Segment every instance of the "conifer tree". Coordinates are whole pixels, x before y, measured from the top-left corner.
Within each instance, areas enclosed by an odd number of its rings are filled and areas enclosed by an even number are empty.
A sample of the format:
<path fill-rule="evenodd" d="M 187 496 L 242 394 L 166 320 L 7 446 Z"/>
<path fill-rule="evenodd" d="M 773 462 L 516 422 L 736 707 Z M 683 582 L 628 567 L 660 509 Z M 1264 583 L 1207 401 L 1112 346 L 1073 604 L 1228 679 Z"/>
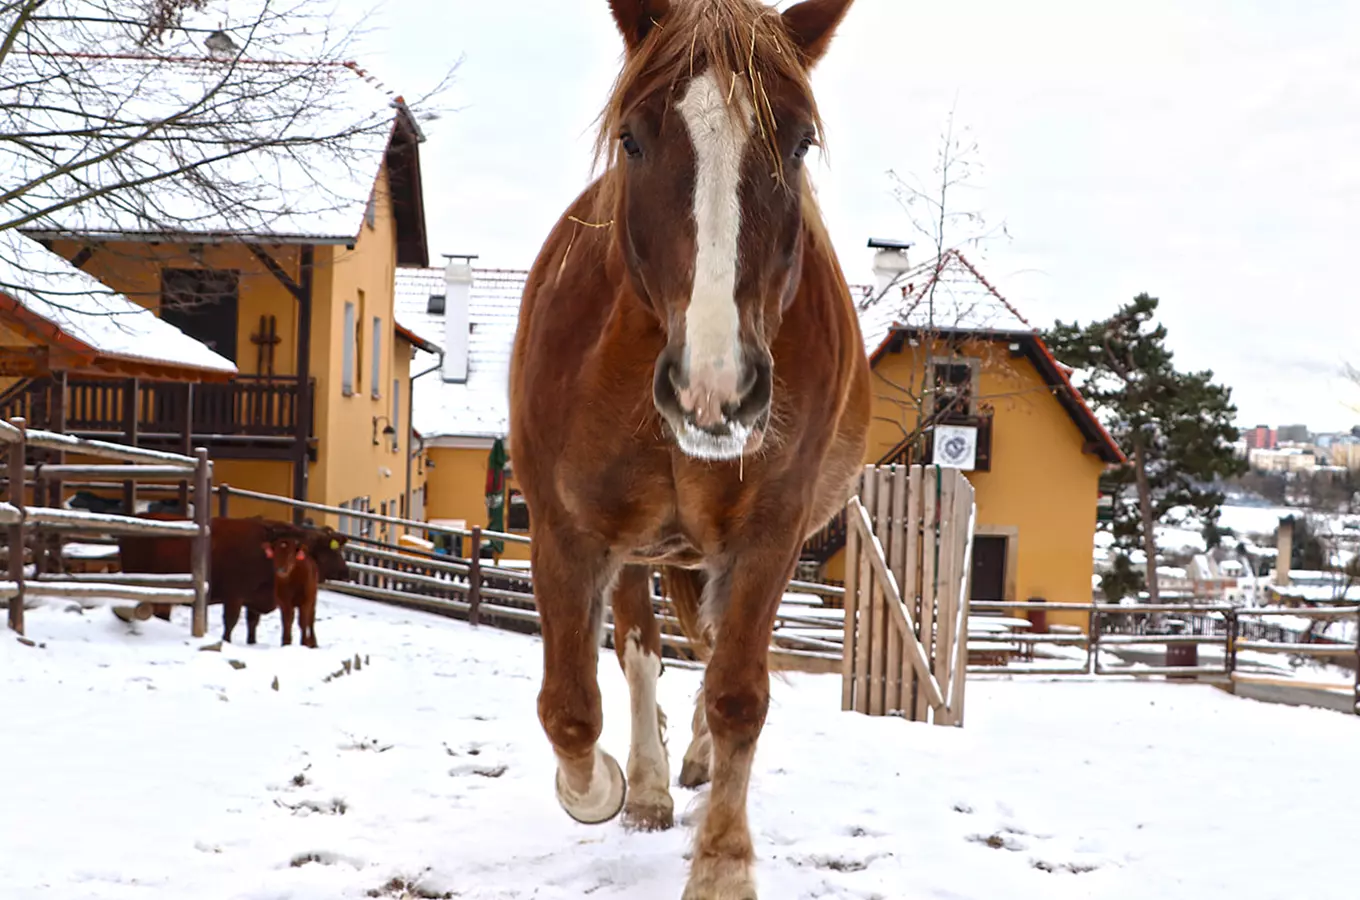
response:
<path fill-rule="evenodd" d="M 1214 383 L 1212 371 L 1186 372 L 1178 370 L 1166 342 L 1167 330 L 1154 320 L 1159 300 L 1143 292 L 1109 318 L 1083 325 L 1058 321 L 1044 337 L 1057 358 L 1076 369 L 1074 382 L 1128 457 L 1128 463 L 1107 472 L 1102 485 L 1114 498 L 1113 516 L 1104 526 L 1111 531 L 1118 556 L 1102 587 L 1111 601 L 1138 590 L 1138 572 L 1129 565 L 1128 554 L 1140 548 L 1147 556 L 1145 583 L 1152 603 L 1158 603 L 1156 525 L 1161 524 L 1196 527 L 1216 536 L 1220 508 L 1224 499 L 1220 480 L 1244 473 L 1247 467 L 1231 445 L 1238 437 L 1230 388 Z"/>

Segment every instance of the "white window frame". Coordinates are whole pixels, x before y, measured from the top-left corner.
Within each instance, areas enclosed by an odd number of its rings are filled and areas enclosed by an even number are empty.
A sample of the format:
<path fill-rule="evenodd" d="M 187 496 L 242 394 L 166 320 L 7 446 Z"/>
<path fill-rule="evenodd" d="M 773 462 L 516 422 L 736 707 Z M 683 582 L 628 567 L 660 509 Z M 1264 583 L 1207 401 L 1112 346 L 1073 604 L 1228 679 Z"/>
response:
<path fill-rule="evenodd" d="M 343 322 L 342 379 L 342 395 L 351 397 L 354 393 L 354 376 L 356 349 L 355 316 L 355 304 L 349 300 L 344 303 Z"/>
<path fill-rule="evenodd" d="M 375 315 L 372 319 L 372 349 L 371 372 L 371 398 L 376 399 L 381 398 L 382 373 L 381 369 L 382 347 L 382 318 Z"/>

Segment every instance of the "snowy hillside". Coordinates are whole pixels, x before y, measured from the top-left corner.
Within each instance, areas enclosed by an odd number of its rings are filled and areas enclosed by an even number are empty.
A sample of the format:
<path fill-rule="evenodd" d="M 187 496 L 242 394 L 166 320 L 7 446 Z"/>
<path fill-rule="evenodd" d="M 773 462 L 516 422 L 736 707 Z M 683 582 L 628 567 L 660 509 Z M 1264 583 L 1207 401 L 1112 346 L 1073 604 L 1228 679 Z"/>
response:
<path fill-rule="evenodd" d="M 538 640 L 324 594 L 317 627 L 322 650 L 276 647 L 277 616 L 268 620 L 261 646 L 201 652 L 182 621 L 125 626 L 102 608 L 70 613 L 57 606 L 29 611 L 31 647 L 0 634 L 0 762 L 8 776 L 0 788 L 0 895 L 7 900 L 324 900 L 415 897 L 671 900 L 681 895 L 690 830 L 628 835 L 617 822 L 591 829 L 571 822 L 553 800 L 553 762 L 534 713 L 541 653 Z M 1256 704 L 1201 686 L 1107 682 L 970 681 L 967 728 L 949 729 L 840 713 L 837 677 L 796 676 L 776 688 L 751 794 L 762 900 L 949 898 L 953 900 L 1061 900 L 1065 898 L 1327 900 L 1353 897 L 1360 870 L 1353 837 L 1360 782 L 1349 776 L 1360 741 L 1360 719 L 1330 712 Z M 658 685 L 670 717 L 673 772 L 686 743 L 696 672 L 669 667 Z M 626 756 L 626 688 L 611 654 L 601 665 L 608 749 Z M 677 812 L 691 806 L 694 794 L 676 789 Z"/>

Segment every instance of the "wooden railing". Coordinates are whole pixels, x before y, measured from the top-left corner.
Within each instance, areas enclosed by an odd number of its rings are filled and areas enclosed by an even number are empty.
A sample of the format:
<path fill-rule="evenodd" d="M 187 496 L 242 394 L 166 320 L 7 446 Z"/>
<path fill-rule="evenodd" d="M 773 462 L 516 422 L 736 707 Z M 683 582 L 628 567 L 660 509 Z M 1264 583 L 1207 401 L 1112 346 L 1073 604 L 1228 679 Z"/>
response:
<path fill-rule="evenodd" d="M 84 436 L 124 436 L 135 430 L 140 441 L 164 440 L 184 435 L 187 416 L 191 435 L 207 437 L 249 437 L 290 439 L 296 435 L 301 385 L 295 377 L 262 378 L 244 374 L 225 384 L 193 384 L 104 379 L 67 379 L 64 395 L 57 397 L 57 383 L 51 378 L 34 379 L 0 397 L 0 418 L 22 417 L 38 426 L 51 427 L 57 408 L 61 408 L 63 431 Z M 307 387 L 314 394 L 315 386 L 312 382 Z"/>
<path fill-rule="evenodd" d="M 0 583 L 0 598 L 9 597 L 8 627 L 23 635 L 25 599 L 107 599 L 132 602 L 113 605 L 121 618 L 146 620 L 156 605 L 191 604 L 193 609 L 191 629 L 194 638 L 205 635 L 209 572 L 211 463 L 202 447 L 191 457 L 28 429 L 21 417 L 0 423 L 0 442 L 9 445 L 0 469 L 7 483 L 6 502 L 0 503 L 0 522 L 4 527 L 7 579 Z M 142 481 L 193 482 L 195 507 L 193 521 L 166 521 L 62 508 L 62 480 L 92 476 L 126 478 Z M 191 540 L 191 574 L 180 576 L 128 573 L 100 573 L 88 576 L 67 572 L 62 551 L 63 539 L 80 534 L 108 542 L 122 535 L 186 537 Z M 116 460 L 117 464 L 65 464 L 66 453 Z M 25 461 L 32 454 L 39 460 L 32 467 Z M 26 573 L 27 563 L 34 567 L 31 578 Z"/>

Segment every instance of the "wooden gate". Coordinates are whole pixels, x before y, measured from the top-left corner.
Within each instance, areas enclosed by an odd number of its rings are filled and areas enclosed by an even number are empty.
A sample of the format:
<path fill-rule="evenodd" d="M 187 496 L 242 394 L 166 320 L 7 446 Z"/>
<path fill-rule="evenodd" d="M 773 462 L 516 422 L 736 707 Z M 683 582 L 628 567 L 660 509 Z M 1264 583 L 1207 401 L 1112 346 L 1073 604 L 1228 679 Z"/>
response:
<path fill-rule="evenodd" d="M 858 493 L 847 505 L 844 654 L 842 708 L 873 716 L 899 715 L 911 720 L 944 725 L 962 725 L 965 686 L 969 575 L 975 519 L 974 490 L 961 470 L 932 466 L 866 466 Z"/>

